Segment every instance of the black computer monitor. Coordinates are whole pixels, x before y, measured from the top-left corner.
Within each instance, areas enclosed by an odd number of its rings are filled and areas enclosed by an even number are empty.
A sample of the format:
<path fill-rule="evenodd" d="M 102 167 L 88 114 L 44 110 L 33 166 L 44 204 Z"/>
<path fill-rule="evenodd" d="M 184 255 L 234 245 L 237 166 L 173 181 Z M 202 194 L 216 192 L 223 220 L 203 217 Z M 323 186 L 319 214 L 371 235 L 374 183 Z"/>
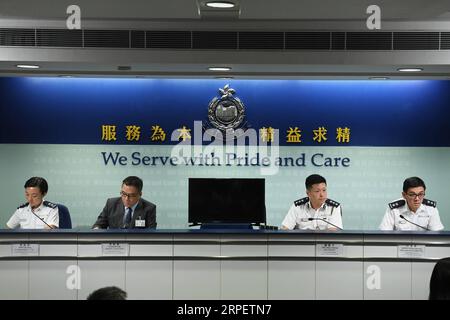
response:
<path fill-rule="evenodd" d="M 189 178 L 189 194 L 188 217 L 189 223 L 196 224 L 260 224 L 266 222 L 265 198 L 265 179 L 257 178 Z"/>

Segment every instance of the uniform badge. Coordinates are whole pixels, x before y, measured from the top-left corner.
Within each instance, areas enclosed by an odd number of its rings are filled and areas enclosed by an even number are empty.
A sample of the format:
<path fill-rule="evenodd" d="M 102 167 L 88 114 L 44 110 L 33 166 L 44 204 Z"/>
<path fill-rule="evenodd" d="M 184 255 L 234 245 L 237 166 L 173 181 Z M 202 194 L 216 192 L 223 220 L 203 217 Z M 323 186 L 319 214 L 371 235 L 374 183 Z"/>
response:
<path fill-rule="evenodd" d="M 243 104 L 239 98 L 234 96 L 236 90 L 232 89 L 228 84 L 219 89 L 220 97 L 215 97 L 210 101 L 208 109 L 208 118 L 207 122 L 204 126 L 204 130 L 212 129 L 216 129 L 220 131 L 224 140 L 232 137 L 236 138 L 244 134 L 249 125 L 245 119 L 245 109 Z M 213 134 L 214 130 L 209 130 L 208 134 L 215 136 L 216 138 L 221 135 Z"/>

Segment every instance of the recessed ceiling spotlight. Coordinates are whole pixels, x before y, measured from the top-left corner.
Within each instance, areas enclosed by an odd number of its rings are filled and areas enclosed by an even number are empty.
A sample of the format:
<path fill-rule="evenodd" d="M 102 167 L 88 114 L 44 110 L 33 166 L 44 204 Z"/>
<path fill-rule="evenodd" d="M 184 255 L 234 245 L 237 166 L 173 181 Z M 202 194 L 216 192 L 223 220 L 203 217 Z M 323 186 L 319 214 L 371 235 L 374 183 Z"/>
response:
<path fill-rule="evenodd" d="M 38 65 L 33 65 L 29 64 L 31 65 L 25 64 L 20 64 L 16 65 L 17 68 L 26 69 L 38 69 L 41 67 Z"/>
<path fill-rule="evenodd" d="M 387 80 L 391 78 L 388 77 L 369 77 L 369 80 Z"/>
<path fill-rule="evenodd" d="M 231 69 L 231 67 L 209 67 L 208 70 L 213 71 L 230 71 Z"/>
<path fill-rule="evenodd" d="M 397 71 L 402 72 L 418 72 L 423 71 L 423 68 L 398 68 Z"/>
<path fill-rule="evenodd" d="M 208 7 L 215 8 L 231 8 L 235 7 L 235 4 L 233 2 L 225 1 L 211 1 L 204 4 Z"/>

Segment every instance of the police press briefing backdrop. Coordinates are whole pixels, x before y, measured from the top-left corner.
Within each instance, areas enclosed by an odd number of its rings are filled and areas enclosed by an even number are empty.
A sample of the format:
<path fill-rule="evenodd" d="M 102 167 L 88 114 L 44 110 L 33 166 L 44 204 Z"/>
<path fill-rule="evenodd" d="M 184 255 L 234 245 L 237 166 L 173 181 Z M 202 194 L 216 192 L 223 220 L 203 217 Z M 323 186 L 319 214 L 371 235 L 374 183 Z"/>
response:
<path fill-rule="evenodd" d="M 266 182 L 267 224 L 279 225 L 294 200 L 305 196 L 304 180 L 309 174 L 318 173 L 327 178 L 329 197 L 342 204 L 344 229 L 377 229 L 389 202 L 400 197 L 403 180 L 410 176 L 421 176 L 427 184 L 426 197 L 436 201 L 446 230 L 450 228 L 450 203 L 448 183 L 450 179 L 450 131 L 448 126 L 450 94 L 450 81 L 359 81 L 139 79 L 21 77 L 0 79 L 0 173 L 1 178 L 0 197 L 1 207 L 0 222 L 3 226 L 19 204 L 24 203 L 23 184 L 30 176 L 44 176 L 49 182 L 48 200 L 69 206 L 74 226 L 85 227 L 92 225 L 108 197 L 118 196 L 123 178 L 129 175 L 139 175 L 144 181 L 143 197 L 157 204 L 158 228 L 184 228 L 188 226 L 188 177 L 264 177 Z M 237 115 L 242 121 L 239 126 L 255 134 L 256 139 L 247 138 L 247 147 L 235 147 L 221 153 L 213 148 L 210 141 L 202 141 L 202 127 L 212 128 L 215 115 L 226 121 Z M 196 151 L 175 158 L 180 140 L 186 145 L 197 145 Z M 240 98 L 241 105 L 214 104 L 215 96 L 219 99 Z M 279 129 L 279 148 L 275 152 L 276 136 L 271 129 Z M 263 147 L 271 144 L 270 153 Z"/>

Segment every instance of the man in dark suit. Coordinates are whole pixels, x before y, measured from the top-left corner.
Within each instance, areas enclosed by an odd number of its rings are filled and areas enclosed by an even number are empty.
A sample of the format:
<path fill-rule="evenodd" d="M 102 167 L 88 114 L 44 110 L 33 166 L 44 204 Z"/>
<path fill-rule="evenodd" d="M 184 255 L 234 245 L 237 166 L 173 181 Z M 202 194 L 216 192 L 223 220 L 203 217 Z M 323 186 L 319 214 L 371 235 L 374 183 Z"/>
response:
<path fill-rule="evenodd" d="M 143 182 L 139 177 L 133 176 L 123 179 L 120 195 L 122 197 L 112 198 L 108 199 L 104 208 L 92 228 L 96 229 L 103 228 L 103 229 L 110 228 L 156 228 L 156 205 L 141 198 L 142 194 Z"/>

